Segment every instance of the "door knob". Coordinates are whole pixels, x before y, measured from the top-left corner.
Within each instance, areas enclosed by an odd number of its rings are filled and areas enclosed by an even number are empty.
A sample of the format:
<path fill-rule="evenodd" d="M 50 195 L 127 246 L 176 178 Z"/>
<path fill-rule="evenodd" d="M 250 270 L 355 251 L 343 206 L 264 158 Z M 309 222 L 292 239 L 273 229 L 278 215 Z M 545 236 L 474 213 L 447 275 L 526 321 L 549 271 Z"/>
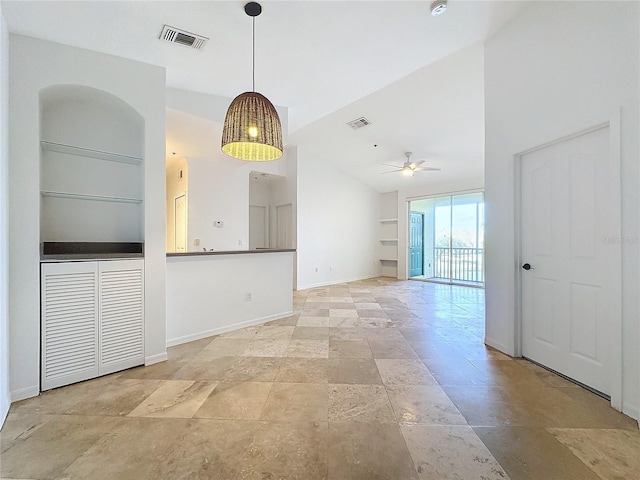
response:
<path fill-rule="evenodd" d="M 529 271 L 527 270 L 531 270 L 534 268 L 528 263 L 526 263 L 522 265 L 522 267 L 523 269 Z"/>

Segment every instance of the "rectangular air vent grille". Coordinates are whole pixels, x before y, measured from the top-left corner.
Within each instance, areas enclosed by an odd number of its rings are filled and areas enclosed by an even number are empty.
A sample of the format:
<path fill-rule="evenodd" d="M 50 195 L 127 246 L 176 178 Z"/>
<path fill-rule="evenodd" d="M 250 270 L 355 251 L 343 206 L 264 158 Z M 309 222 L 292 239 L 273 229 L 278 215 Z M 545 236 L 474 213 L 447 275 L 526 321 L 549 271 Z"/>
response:
<path fill-rule="evenodd" d="M 168 42 L 175 43 L 197 49 L 201 49 L 205 44 L 208 39 L 206 37 L 188 32 L 168 25 L 164 25 L 162 32 L 159 38 Z"/>
<path fill-rule="evenodd" d="M 357 129 L 362 128 L 371 124 L 369 120 L 364 117 L 361 117 L 346 123 L 354 130 Z"/>

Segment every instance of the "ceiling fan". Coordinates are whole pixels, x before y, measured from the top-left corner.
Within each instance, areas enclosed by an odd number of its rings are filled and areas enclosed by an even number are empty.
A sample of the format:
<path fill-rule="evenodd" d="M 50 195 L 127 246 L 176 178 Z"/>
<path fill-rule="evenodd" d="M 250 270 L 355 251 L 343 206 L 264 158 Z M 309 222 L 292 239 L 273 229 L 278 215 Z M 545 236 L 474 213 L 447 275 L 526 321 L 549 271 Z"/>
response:
<path fill-rule="evenodd" d="M 411 162 L 410 158 L 413 152 L 404 152 L 407 159 L 402 166 L 386 164 L 383 165 L 396 168 L 395 169 L 387 172 L 381 172 L 385 174 L 388 173 L 402 172 L 405 176 L 413 176 L 415 172 L 426 171 L 438 171 L 441 169 L 437 168 L 424 166 L 420 166 L 424 163 L 424 160 L 419 160 L 415 162 Z"/>

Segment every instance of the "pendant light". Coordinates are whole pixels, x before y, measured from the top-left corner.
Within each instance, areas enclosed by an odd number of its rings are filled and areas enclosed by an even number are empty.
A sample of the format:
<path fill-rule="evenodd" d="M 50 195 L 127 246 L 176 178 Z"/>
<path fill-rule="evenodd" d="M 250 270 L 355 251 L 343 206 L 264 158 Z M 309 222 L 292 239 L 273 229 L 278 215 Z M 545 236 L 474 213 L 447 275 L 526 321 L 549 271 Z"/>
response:
<path fill-rule="evenodd" d="M 238 96 L 231 102 L 225 118 L 222 137 L 222 151 L 229 156 L 239 159 L 250 161 L 268 161 L 275 160 L 281 157 L 283 152 L 281 123 L 276 109 L 268 99 L 255 91 L 255 17 L 261 13 L 262 9 L 261 5 L 255 2 L 249 2 L 244 7 L 246 14 L 252 18 L 253 24 L 253 89 Z"/>

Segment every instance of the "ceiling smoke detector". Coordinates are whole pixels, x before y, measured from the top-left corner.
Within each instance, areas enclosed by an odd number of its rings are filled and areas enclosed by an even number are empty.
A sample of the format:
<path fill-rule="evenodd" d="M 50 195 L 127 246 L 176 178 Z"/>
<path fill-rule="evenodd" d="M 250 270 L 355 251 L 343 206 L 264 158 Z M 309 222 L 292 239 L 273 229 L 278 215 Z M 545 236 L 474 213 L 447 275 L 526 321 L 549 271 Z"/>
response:
<path fill-rule="evenodd" d="M 431 9 L 431 15 L 434 16 L 438 16 L 442 14 L 446 11 L 447 7 L 447 0 L 437 0 L 432 3 L 430 7 Z"/>
<path fill-rule="evenodd" d="M 175 43 L 196 49 L 201 49 L 209 38 L 203 36 L 184 31 L 168 25 L 164 25 L 163 29 L 159 38 L 171 43 Z"/>

